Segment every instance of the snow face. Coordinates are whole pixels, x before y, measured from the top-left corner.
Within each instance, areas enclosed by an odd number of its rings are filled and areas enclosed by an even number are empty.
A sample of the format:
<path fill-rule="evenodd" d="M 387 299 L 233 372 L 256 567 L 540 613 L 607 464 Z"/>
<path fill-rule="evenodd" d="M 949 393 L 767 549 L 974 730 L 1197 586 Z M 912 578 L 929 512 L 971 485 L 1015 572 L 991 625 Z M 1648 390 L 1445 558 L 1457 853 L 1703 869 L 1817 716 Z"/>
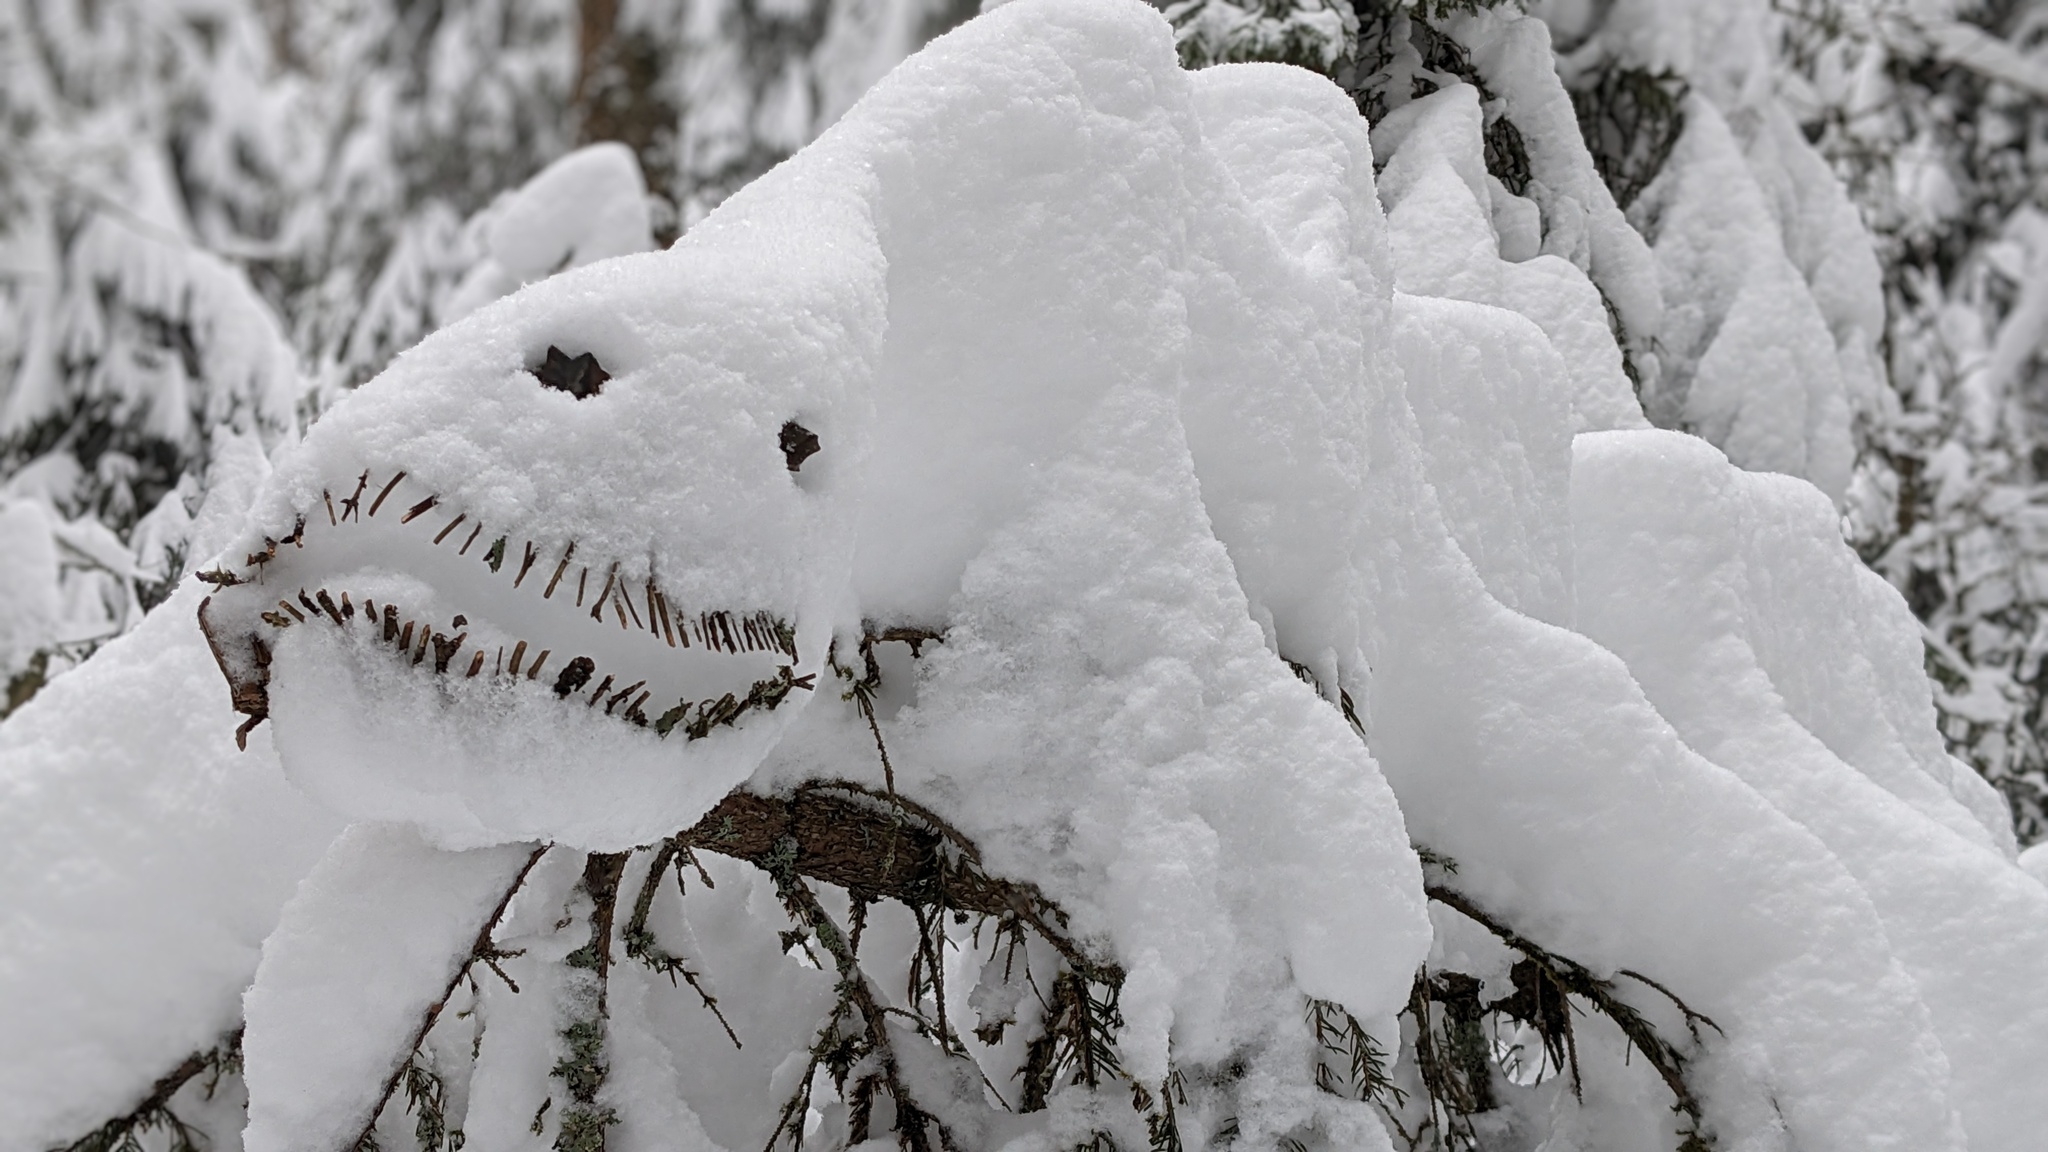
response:
<path fill-rule="evenodd" d="M 686 825 L 750 772 L 774 737 L 779 704 L 806 696 L 825 655 L 827 597 L 838 593 L 852 536 L 844 505 L 863 450 L 865 391 L 880 307 L 872 245 L 855 245 L 865 209 L 847 189 L 783 228 L 766 257 L 711 226 L 674 250 L 582 268 L 485 309 L 416 350 L 337 409 L 273 477 L 252 532 L 225 557 L 235 576 L 208 607 L 209 629 L 249 714 L 273 714 L 292 777 L 328 804 L 359 818 L 413 820 L 449 844 L 542 836 L 596 848 L 628 847 Z M 551 347 L 556 358 L 592 355 L 608 377 L 593 395 L 543 385 Z M 796 473 L 781 441 L 806 430 L 825 446 Z M 674 768 L 680 744 L 693 770 Z"/>

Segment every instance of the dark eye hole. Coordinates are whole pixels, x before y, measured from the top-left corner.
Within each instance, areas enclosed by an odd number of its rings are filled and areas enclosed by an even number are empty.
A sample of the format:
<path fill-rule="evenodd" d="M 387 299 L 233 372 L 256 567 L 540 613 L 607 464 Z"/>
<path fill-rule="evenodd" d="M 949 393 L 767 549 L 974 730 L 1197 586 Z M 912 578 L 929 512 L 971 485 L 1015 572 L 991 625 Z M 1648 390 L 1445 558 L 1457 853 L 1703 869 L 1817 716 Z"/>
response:
<path fill-rule="evenodd" d="M 803 462 L 821 449 L 819 436 L 792 420 L 782 426 L 779 437 L 779 445 L 786 459 L 788 470 L 793 473 L 798 472 Z"/>
<path fill-rule="evenodd" d="M 610 376 L 599 364 L 593 353 L 586 352 L 572 359 L 555 346 L 549 345 L 544 363 L 532 371 L 543 386 L 563 391 L 580 400 L 598 394 Z"/>

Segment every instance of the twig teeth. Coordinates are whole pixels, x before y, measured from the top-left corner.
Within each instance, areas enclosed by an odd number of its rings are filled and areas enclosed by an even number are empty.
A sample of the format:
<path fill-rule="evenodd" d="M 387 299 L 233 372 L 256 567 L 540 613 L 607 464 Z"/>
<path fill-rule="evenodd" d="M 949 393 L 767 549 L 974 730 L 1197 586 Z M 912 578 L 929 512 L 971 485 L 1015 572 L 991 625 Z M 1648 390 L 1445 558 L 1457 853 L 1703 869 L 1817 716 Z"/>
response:
<path fill-rule="evenodd" d="M 451 661 L 467 639 L 467 633 L 459 634 L 451 640 L 438 632 L 433 638 L 435 653 L 435 672 L 446 673 Z M 480 664 L 482 654 L 478 652 L 477 659 Z"/>
<path fill-rule="evenodd" d="M 474 678 L 479 675 L 485 659 L 485 653 L 479 649 L 475 654 L 467 673 L 467 678 Z"/>
<path fill-rule="evenodd" d="M 550 649 L 543 649 L 535 658 L 528 670 L 527 677 L 530 681 L 536 678 L 545 662 L 551 653 Z"/>
<path fill-rule="evenodd" d="M 591 619 L 601 622 L 602 618 L 602 610 L 611 592 L 616 576 L 618 565 L 616 561 L 607 576 L 605 584 L 594 604 L 591 613 Z M 581 603 L 579 598 L 579 608 Z"/>
<path fill-rule="evenodd" d="M 401 519 L 400 523 L 405 524 L 409 523 L 437 505 L 439 500 L 438 495 L 430 495 L 430 496 L 411 507 Z"/>
<path fill-rule="evenodd" d="M 581 608 L 584 604 L 588 572 L 587 566 L 580 570 L 577 594 L 576 607 Z"/>
<path fill-rule="evenodd" d="M 417 649 L 413 653 L 412 664 L 419 665 L 424 659 L 429 647 L 430 637 L 430 626 L 422 622 Z"/>
<path fill-rule="evenodd" d="M 603 697 L 614 681 L 613 676 L 607 675 L 598 686 L 591 699 L 590 706 L 594 706 Z"/>
<path fill-rule="evenodd" d="M 632 617 L 634 627 L 644 629 L 632 599 L 625 591 L 622 583 L 619 589 L 619 597 Z"/>
<path fill-rule="evenodd" d="M 383 607 L 382 616 L 382 638 L 387 643 L 395 641 L 398 635 L 397 613 L 394 605 L 387 602 Z"/>
<path fill-rule="evenodd" d="M 285 609 L 293 618 L 296 622 L 303 622 L 306 616 L 301 612 L 287 600 L 281 599 L 278 602 L 279 606 Z"/>
<path fill-rule="evenodd" d="M 628 626 L 625 613 L 619 602 L 625 598 L 622 591 L 612 599 L 612 607 L 622 630 L 626 630 Z"/>
<path fill-rule="evenodd" d="M 467 519 L 467 513 L 460 513 L 447 524 L 433 539 L 433 543 L 438 546 L 462 523 Z"/>
<path fill-rule="evenodd" d="M 317 615 L 320 609 L 307 594 L 306 590 L 302 588 L 298 593 L 298 601 L 307 611 L 309 615 Z"/>
<path fill-rule="evenodd" d="M 480 522 L 474 527 L 472 532 L 458 552 L 458 555 L 465 555 L 480 534 L 483 526 Z"/>
<path fill-rule="evenodd" d="M 576 543 L 572 541 L 567 547 L 554 573 L 544 591 L 543 599 L 550 599 L 559 584 L 574 553 Z"/>
<path fill-rule="evenodd" d="M 330 526 L 338 526 L 338 519 L 335 512 L 334 505 L 331 494 L 328 490 L 323 489 L 322 495 L 330 521 Z"/>
<path fill-rule="evenodd" d="M 514 582 L 514 589 L 519 587 L 532 567 L 538 556 L 538 552 L 530 541 L 524 543 L 524 557 Z"/>
<path fill-rule="evenodd" d="M 369 472 L 366 468 L 359 477 L 354 493 L 343 501 L 342 520 L 354 516 L 359 523 L 361 518 L 360 502 L 369 480 Z"/>
<path fill-rule="evenodd" d="M 676 648 L 676 640 L 673 627 L 668 612 L 668 608 L 665 597 L 658 592 L 653 590 L 650 585 L 650 593 L 655 602 L 651 610 L 660 619 L 664 636 L 669 647 Z"/>
<path fill-rule="evenodd" d="M 342 614 L 335 604 L 328 590 L 322 588 L 317 594 L 317 600 L 320 608 L 326 612 L 337 626 L 341 626 L 344 622 Z"/>
<path fill-rule="evenodd" d="M 404 478 L 408 474 L 404 471 L 400 471 L 390 480 L 372 504 L 367 515 L 374 517 L 380 509 L 383 502 Z"/>
<path fill-rule="evenodd" d="M 398 642 L 398 646 L 401 651 L 409 651 L 412 646 L 412 638 L 415 626 L 413 621 L 408 620 L 402 630 Z"/>
<path fill-rule="evenodd" d="M 516 677 L 520 672 L 527 645 L 527 641 L 521 640 L 516 643 L 513 650 L 510 663 L 510 673 Z"/>
<path fill-rule="evenodd" d="M 504 670 L 504 649 L 501 644 L 497 649 L 497 653 L 496 662 L 494 666 L 494 676 L 502 675 Z"/>
<path fill-rule="evenodd" d="M 350 600 L 348 592 L 344 591 L 341 595 L 341 613 L 344 618 L 352 621 L 356 615 L 356 610 Z"/>
<path fill-rule="evenodd" d="M 625 700 L 644 686 L 645 681 L 641 680 L 623 689 L 607 699 L 605 711 L 607 715 L 612 715 L 617 705 Z"/>

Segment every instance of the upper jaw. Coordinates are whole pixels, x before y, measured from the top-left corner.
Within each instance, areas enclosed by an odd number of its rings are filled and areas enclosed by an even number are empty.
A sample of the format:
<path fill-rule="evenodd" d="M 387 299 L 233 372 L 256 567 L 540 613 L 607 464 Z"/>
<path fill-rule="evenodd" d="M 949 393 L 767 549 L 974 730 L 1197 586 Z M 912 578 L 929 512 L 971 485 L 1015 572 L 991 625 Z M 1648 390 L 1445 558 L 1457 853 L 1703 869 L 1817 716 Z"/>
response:
<path fill-rule="evenodd" d="M 238 740 L 269 716 L 271 664 L 281 642 L 292 628 L 339 629 L 352 644 L 388 648 L 388 658 L 422 676 L 484 681 L 523 696 L 597 711 L 666 739 L 693 741 L 781 706 L 793 692 L 811 689 L 814 675 L 795 675 L 800 660 L 795 631 L 785 611 L 746 603 L 684 604 L 671 595 L 649 562 L 587 554 L 573 541 L 537 541 L 489 524 L 401 471 L 364 472 L 327 484 L 282 538 L 267 536 L 242 561 L 200 574 L 219 589 L 200 609 L 201 623 L 231 689 L 236 710 L 247 717 Z"/>

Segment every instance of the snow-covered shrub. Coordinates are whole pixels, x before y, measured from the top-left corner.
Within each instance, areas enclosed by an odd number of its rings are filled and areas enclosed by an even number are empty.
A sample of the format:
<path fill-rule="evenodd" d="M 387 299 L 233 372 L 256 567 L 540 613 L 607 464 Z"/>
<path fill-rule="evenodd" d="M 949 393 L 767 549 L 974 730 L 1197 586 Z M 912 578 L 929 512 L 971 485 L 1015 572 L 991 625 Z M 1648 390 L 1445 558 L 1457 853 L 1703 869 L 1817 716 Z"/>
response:
<path fill-rule="evenodd" d="M 246 1148 L 846 1148 L 883 1138 L 907 1149 L 1549 1147 L 2029 1149 L 2048 1122 L 2035 1078 L 2048 1038 L 2048 889 L 2017 867 L 2005 809 L 1943 750 L 1909 610 L 1841 541 L 1835 503 L 1803 479 L 1742 470 L 1701 439 L 1650 427 L 1635 402 L 1671 313 L 1658 252 L 1629 229 L 1582 140 L 1540 24 L 1497 11 L 1445 14 L 1427 91 L 1411 83 L 1368 130 L 1351 92 L 1279 64 L 1180 70 L 1171 26 L 1135 2 L 1019 0 L 908 61 L 811 147 L 725 202 L 670 250 L 593 263 L 481 306 L 331 408 L 295 450 L 235 472 L 254 499 L 210 493 L 193 528 L 211 560 L 158 614 L 0 725 L 9 849 L 0 861 L 0 1035 L 0 1148 L 103 1147 L 171 1125 L 236 1126 L 233 1067 L 247 1076 Z M 131 958 L 159 935 L 178 942 L 140 976 Z M 1784 246 L 1786 265 L 1739 271 L 1816 282 Z"/>

